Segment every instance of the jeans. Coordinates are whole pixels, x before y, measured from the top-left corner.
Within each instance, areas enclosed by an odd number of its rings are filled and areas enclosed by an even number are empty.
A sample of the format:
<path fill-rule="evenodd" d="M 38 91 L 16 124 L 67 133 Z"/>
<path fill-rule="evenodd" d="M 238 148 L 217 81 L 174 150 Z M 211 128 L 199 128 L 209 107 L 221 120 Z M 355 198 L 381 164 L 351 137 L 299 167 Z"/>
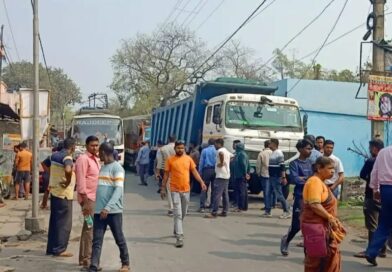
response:
<path fill-rule="evenodd" d="M 174 217 L 173 215 L 174 223 L 174 232 L 176 236 L 177 239 L 182 239 L 183 237 L 183 221 L 187 213 L 190 197 L 190 192 L 171 192 L 171 194 L 173 201 L 173 209 Z"/>
<path fill-rule="evenodd" d="M 247 182 L 245 178 L 236 178 L 236 181 L 235 181 L 238 187 L 236 200 L 237 198 L 238 209 L 245 211 L 248 209 L 248 193 Z"/>
<path fill-rule="evenodd" d="M 48 234 L 47 248 L 46 253 L 48 255 L 58 255 L 66 251 L 68 244 L 71 231 L 72 227 L 72 200 L 63 199 L 57 197 L 52 194 L 51 197 L 50 214 Z"/>
<path fill-rule="evenodd" d="M 392 226 L 392 185 L 380 185 L 381 199 L 381 211 L 379 217 L 378 226 L 368 247 L 366 251 L 366 255 L 370 257 L 374 258 L 378 255 L 380 251 L 384 246 L 389 236 Z"/>
<path fill-rule="evenodd" d="M 267 213 L 271 213 L 272 195 L 272 189 L 270 181 L 268 177 L 260 177 L 260 179 L 263 191 L 264 202 L 265 208 L 265 212 Z"/>
<path fill-rule="evenodd" d="M 205 183 L 207 187 L 207 190 L 211 183 L 211 195 L 213 195 L 213 182 L 215 178 L 215 168 L 211 167 L 207 167 L 209 168 L 204 168 L 202 171 L 202 178 Z M 200 195 L 200 208 L 202 209 L 206 208 L 205 205 L 207 198 L 207 191 L 202 191 Z"/>
<path fill-rule="evenodd" d="M 284 212 L 289 212 L 289 206 L 286 200 L 283 195 L 281 183 L 281 178 L 279 177 L 270 177 L 270 181 L 274 192 L 278 201 L 282 204 L 282 209 L 283 207 Z"/>
<path fill-rule="evenodd" d="M 301 205 L 302 201 L 302 197 L 296 196 L 294 197 L 293 212 L 292 220 L 287 236 L 287 244 L 291 243 L 290 242 L 301 229 L 300 223 Z"/>
<path fill-rule="evenodd" d="M 147 180 L 149 173 L 149 164 L 139 164 L 139 173 L 140 179 L 142 184 L 147 184 Z"/>
<path fill-rule="evenodd" d="M 223 213 L 228 213 L 229 201 L 228 189 L 229 181 L 230 180 L 226 179 L 216 178 L 213 184 L 214 188 L 213 187 L 212 203 L 212 214 L 217 214 L 217 213 L 219 209 L 219 203 L 221 198 L 222 198 L 223 206 Z"/>
<path fill-rule="evenodd" d="M 122 229 L 122 213 L 115 214 L 109 214 L 106 219 L 102 220 L 100 218 L 100 214 L 94 214 L 93 235 L 93 243 L 92 250 L 91 263 L 89 271 L 98 271 L 104 237 L 108 225 L 109 226 L 114 238 L 117 245 L 120 251 L 120 257 L 122 265 L 129 265 L 129 255 L 127 246 L 125 238 Z"/>

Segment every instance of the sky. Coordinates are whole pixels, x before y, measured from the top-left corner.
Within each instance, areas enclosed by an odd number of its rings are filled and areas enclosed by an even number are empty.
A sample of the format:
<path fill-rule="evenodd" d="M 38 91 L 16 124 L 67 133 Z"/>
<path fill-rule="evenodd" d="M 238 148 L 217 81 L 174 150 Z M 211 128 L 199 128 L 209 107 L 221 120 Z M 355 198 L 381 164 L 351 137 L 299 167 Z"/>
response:
<path fill-rule="evenodd" d="M 186 25 L 192 30 L 196 31 L 196 35 L 206 42 L 209 48 L 214 48 L 228 37 L 262 1 L 258 0 L 43 0 L 39 4 L 39 16 L 40 32 L 48 65 L 61 68 L 73 79 L 80 88 L 84 97 L 93 92 L 107 92 L 113 76 L 113 72 L 110 60 L 120 46 L 123 40 L 134 38 L 137 33 L 150 33 L 158 29 L 158 25 L 164 22 L 175 22 Z M 272 5 L 246 25 L 234 38 L 255 51 L 255 57 L 265 60 L 271 57 L 274 49 L 281 47 L 323 9 L 332 0 L 275 0 Z M 25 60 L 32 61 L 32 9 L 29 0 L 0 0 L 0 23 L 5 25 L 4 42 L 12 61 Z M 322 16 L 307 30 L 286 49 L 285 53 L 293 57 L 300 58 L 320 47 L 329 32 L 346 0 L 335 0 Z M 353 70 L 358 69 L 360 43 L 367 27 L 364 27 L 323 49 L 315 61 L 330 69 L 340 69 L 347 68 Z M 329 41 L 366 21 L 370 5 L 370 0 L 350 0 Z M 386 17 L 386 37 L 390 39 L 392 35 L 391 22 L 392 14 Z M 364 52 L 365 59 L 371 57 L 369 46 Z M 4 3 L 8 9 L 9 23 L 6 15 Z M 15 39 L 15 45 L 12 39 L 11 28 Z M 311 62 L 312 56 L 304 60 Z M 220 5 L 214 14 L 210 13 Z M 266 5 L 274 1 L 267 0 Z M 387 6 L 387 13 L 391 11 Z"/>

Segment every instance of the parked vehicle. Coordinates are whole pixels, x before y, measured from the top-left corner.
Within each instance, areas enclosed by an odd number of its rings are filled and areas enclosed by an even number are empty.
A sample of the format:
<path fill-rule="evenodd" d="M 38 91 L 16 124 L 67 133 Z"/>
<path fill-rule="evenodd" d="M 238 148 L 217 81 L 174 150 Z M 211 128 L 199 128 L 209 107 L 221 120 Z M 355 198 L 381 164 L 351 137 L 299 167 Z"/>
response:
<path fill-rule="evenodd" d="M 151 122 L 151 115 L 142 115 L 140 116 L 134 116 L 128 117 L 123 119 L 124 129 L 124 142 L 125 150 L 124 157 L 125 155 L 124 162 L 124 167 L 136 172 L 136 167 L 135 163 L 139 149 L 141 145 L 141 142 L 150 140 L 151 132 L 150 122 Z"/>
<path fill-rule="evenodd" d="M 228 78 L 219 78 L 214 81 L 200 83 L 196 86 L 192 96 L 172 104 L 154 110 L 152 116 L 152 145 L 156 144 L 158 140 L 166 140 L 170 134 L 175 134 L 177 138 L 198 145 L 207 142 L 209 138 L 223 137 L 225 143 L 225 147 L 233 153 L 232 144 L 234 140 L 239 140 L 245 144 L 245 149 L 249 156 L 252 165 L 255 164 L 258 154 L 263 149 L 265 140 L 273 138 L 279 139 L 281 148 L 287 161 L 297 153 L 295 146 L 297 141 L 304 137 L 304 131 L 297 101 L 286 97 L 272 96 L 277 88 L 254 81 Z M 250 192 L 258 194 L 261 190 L 261 186 L 256 177 L 252 168 L 252 176 L 249 186 Z"/>

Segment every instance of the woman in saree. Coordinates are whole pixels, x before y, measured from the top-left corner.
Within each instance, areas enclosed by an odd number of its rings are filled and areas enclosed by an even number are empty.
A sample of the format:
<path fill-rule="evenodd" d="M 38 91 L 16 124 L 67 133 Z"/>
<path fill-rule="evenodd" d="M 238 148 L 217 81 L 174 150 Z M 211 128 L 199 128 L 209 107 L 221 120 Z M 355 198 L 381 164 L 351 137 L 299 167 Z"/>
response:
<path fill-rule="evenodd" d="M 329 157 L 321 157 L 316 160 L 316 171 L 314 175 L 310 177 L 304 187 L 303 194 L 303 210 L 301 216 L 301 228 L 304 237 L 305 251 L 305 272 L 341 272 L 341 256 L 339 248 L 339 244 L 345 235 L 345 231 L 341 224 L 337 218 L 337 201 L 330 189 L 324 184 L 324 180 L 331 178 L 334 170 L 334 163 Z"/>

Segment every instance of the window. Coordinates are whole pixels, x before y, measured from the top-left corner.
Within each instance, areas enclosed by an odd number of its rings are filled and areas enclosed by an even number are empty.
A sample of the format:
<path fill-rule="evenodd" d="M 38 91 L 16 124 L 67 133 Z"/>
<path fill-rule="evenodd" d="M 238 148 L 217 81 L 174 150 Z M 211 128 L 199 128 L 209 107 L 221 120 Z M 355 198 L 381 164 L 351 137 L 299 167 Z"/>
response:
<path fill-rule="evenodd" d="M 206 124 L 210 124 L 211 123 L 212 113 L 212 106 L 209 106 L 207 109 L 206 120 Z"/>

